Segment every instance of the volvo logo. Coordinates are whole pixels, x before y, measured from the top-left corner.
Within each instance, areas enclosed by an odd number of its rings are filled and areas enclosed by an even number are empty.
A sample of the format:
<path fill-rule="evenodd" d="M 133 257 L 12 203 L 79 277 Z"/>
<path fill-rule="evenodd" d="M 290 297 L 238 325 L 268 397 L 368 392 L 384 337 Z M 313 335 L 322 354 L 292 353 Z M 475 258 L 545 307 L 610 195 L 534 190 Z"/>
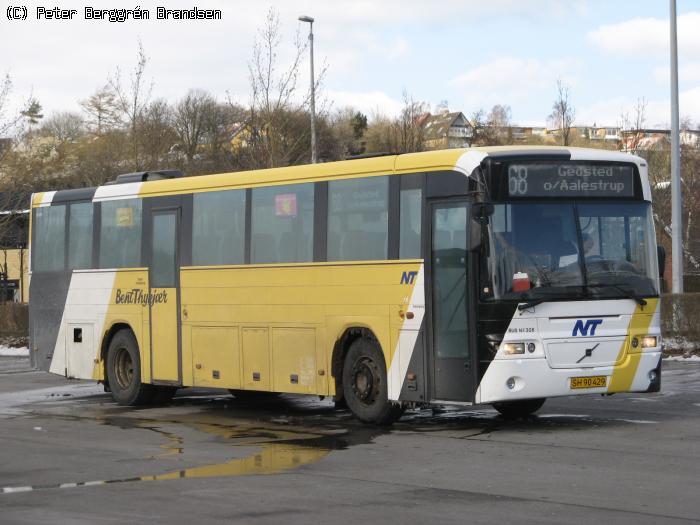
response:
<path fill-rule="evenodd" d="M 591 357 L 594 350 L 598 347 L 600 343 L 599 343 L 592 347 L 593 348 L 586 349 L 584 355 L 576 362 L 577 364 L 584 360 L 585 358 L 590 357 Z"/>

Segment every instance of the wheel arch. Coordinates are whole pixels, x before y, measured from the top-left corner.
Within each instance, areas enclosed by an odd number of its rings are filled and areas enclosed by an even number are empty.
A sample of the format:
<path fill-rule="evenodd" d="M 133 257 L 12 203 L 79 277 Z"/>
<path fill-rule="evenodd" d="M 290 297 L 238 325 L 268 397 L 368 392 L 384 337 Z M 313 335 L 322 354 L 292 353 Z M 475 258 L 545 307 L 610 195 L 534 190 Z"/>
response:
<path fill-rule="evenodd" d="M 136 333 L 128 322 L 124 321 L 115 321 L 104 334 L 100 348 L 100 359 L 102 363 L 103 382 L 108 385 L 109 383 L 107 371 L 107 353 L 111 342 L 114 336 L 121 330 L 128 330 L 133 334 L 137 344 L 137 349 L 140 355 L 141 351 L 138 339 Z"/>
<path fill-rule="evenodd" d="M 344 359 L 352 343 L 358 339 L 363 338 L 367 339 L 377 345 L 385 361 L 385 366 L 388 367 L 381 344 L 373 331 L 369 327 L 363 326 L 353 326 L 345 328 L 341 336 L 336 341 L 334 345 L 331 362 L 331 374 L 335 383 L 335 395 L 337 399 L 341 399 L 343 395 L 342 382 L 342 374 Z"/>

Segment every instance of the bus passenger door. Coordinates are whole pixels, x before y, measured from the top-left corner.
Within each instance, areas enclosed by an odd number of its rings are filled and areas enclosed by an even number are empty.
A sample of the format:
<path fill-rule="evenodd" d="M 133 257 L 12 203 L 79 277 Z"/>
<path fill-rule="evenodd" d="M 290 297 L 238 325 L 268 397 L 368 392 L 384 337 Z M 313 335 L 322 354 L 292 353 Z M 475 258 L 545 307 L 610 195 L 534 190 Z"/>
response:
<path fill-rule="evenodd" d="M 431 231 L 429 248 L 430 318 L 430 338 L 432 369 L 432 400 L 473 401 L 475 380 L 473 357 L 475 349 L 472 343 L 474 331 L 473 317 L 470 313 L 469 255 L 467 245 L 470 207 L 464 201 L 435 203 L 431 204 Z"/>
<path fill-rule="evenodd" d="M 151 357 L 151 375 L 153 383 L 180 385 L 182 378 L 180 352 L 179 293 L 179 265 L 178 258 L 179 248 L 180 208 L 152 208 L 150 214 L 150 238 L 149 293 Z"/>

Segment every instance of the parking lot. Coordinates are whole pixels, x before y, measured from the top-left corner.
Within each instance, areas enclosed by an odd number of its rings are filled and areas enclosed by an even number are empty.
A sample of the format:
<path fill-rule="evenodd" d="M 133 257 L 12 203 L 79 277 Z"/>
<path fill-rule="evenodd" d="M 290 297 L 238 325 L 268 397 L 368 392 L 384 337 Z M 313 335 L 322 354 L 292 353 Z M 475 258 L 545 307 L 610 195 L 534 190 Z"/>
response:
<path fill-rule="evenodd" d="M 183 390 L 168 407 L 133 409 L 118 407 L 95 383 L 72 381 L 28 369 L 25 359 L 4 357 L 0 359 L 0 506 L 2 523 L 124 523 L 144 520 L 173 523 L 371 523 L 375 522 L 436 523 L 680 523 L 700 520 L 697 476 L 700 468 L 700 362 L 665 362 L 662 393 L 649 395 L 588 396 L 549 400 L 537 416 L 525 421 L 505 421 L 488 407 L 410 411 L 393 428 L 364 427 L 346 411 L 335 411 L 331 401 L 290 395 L 259 402 L 239 402 L 223 391 Z"/>

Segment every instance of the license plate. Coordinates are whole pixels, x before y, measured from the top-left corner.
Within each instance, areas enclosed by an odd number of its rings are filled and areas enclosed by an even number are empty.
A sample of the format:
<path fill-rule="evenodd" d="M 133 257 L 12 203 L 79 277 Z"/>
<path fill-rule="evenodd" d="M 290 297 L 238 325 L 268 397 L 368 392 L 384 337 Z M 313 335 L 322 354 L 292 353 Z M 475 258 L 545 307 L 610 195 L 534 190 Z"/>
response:
<path fill-rule="evenodd" d="M 578 389 L 597 388 L 606 387 L 607 383 L 607 376 L 589 376 L 587 377 L 572 377 L 570 385 L 571 389 Z"/>

